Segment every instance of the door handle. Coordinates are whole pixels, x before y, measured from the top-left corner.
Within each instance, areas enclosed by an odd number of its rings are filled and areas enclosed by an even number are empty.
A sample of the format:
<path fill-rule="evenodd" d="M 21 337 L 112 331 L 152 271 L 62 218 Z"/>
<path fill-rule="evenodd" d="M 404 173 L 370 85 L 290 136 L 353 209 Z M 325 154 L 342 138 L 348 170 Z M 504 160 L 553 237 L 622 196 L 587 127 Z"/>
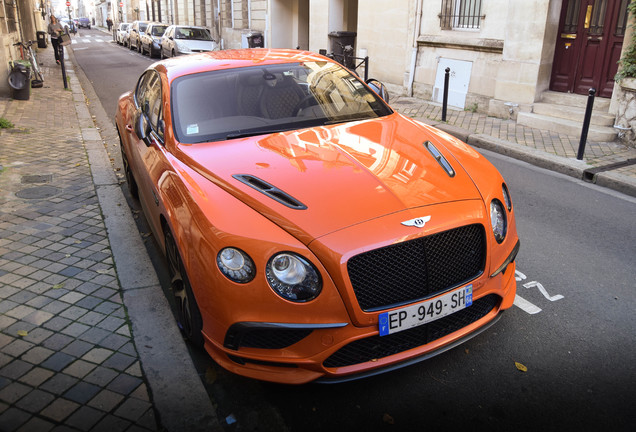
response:
<path fill-rule="evenodd" d="M 589 29 L 590 28 L 590 24 L 593 6 L 588 4 L 585 18 L 584 27 L 585 29 Z"/>

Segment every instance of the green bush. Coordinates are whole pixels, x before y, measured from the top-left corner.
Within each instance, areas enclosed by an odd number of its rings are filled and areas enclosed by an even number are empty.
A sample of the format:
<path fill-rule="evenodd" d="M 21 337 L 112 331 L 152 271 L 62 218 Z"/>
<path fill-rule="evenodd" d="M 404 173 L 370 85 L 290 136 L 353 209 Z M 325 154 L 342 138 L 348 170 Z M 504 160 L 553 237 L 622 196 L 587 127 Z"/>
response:
<path fill-rule="evenodd" d="M 623 56 L 619 61 L 619 71 L 614 80 L 619 81 L 623 78 L 636 78 L 636 24 L 632 25 L 634 30 L 630 41 L 625 43 L 629 43 L 625 51 Z M 631 14 L 632 17 L 636 17 L 636 0 L 632 0 L 628 6 L 628 10 Z"/>

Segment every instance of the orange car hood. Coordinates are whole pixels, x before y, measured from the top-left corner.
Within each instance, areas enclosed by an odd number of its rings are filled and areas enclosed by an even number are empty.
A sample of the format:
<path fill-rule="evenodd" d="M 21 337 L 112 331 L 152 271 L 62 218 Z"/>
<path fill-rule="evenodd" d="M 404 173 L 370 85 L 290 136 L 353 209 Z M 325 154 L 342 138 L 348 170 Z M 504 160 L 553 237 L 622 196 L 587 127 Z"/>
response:
<path fill-rule="evenodd" d="M 396 113 L 383 118 L 204 144 L 178 144 L 182 161 L 208 180 L 221 187 L 307 244 L 316 238 L 362 222 L 405 210 L 439 203 L 482 198 L 471 179 L 445 145 L 445 140 L 435 129 L 416 122 Z M 250 175 L 269 183 L 305 205 L 306 209 L 292 209 L 236 179 L 235 175 Z M 431 141 L 454 168 L 455 174 L 452 178 L 424 146 L 425 141 Z"/>

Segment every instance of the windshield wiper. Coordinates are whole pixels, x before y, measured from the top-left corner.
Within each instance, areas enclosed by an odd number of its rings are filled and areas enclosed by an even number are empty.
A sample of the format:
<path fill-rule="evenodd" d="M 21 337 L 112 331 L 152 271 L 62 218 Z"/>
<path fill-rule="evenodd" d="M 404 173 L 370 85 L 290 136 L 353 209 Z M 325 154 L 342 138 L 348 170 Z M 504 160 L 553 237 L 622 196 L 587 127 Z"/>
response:
<path fill-rule="evenodd" d="M 325 120 L 324 125 L 328 125 L 341 123 L 357 121 L 366 120 L 368 120 L 372 117 L 361 117 L 357 118 L 345 118 L 337 119 L 326 121 Z"/>
<path fill-rule="evenodd" d="M 282 132 L 289 131 L 291 128 L 287 128 L 283 129 L 262 129 L 243 132 L 239 132 L 228 134 L 225 138 L 226 140 L 240 138 L 269 134 Z"/>

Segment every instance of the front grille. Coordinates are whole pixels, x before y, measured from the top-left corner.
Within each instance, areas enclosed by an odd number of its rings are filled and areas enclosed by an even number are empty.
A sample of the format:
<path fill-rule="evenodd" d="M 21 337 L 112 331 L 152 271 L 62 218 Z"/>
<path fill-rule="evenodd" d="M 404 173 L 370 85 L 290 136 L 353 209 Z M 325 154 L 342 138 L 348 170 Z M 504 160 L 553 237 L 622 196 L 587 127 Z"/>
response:
<path fill-rule="evenodd" d="M 487 315 L 499 303 L 499 296 L 492 294 L 474 301 L 472 306 L 432 322 L 387 336 L 373 336 L 353 342 L 341 348 L 324 361 L 323 365 L 328 368 L 349 366 L 366 362 L 400 353 L 432 342 L 463 328 Z"/>
<path fill-rule="evenodd" d="M 236 324 L 231 326 L 226 335 L 224 346 L 231 349 L 237 350 L 241 348 L 280 349 L 288 347 L 300 341 L 312 333 L 313 329 L 309 328 L 278 328 L 251 326 L 246 326 L 242 324 Z"/>
<path fill-rule="evenodd" d="M 359 305 L 365 311 L 374 311 L 409 303 L 430 297 L 459 286 L 479 276 L 484 271 L 486 252 L 485 230 L 481 224 L 474 224 L 450 230 L 429 236 L 392 245 L 353 256 L 347 263 L 347 269 Z"/>

